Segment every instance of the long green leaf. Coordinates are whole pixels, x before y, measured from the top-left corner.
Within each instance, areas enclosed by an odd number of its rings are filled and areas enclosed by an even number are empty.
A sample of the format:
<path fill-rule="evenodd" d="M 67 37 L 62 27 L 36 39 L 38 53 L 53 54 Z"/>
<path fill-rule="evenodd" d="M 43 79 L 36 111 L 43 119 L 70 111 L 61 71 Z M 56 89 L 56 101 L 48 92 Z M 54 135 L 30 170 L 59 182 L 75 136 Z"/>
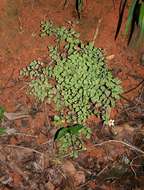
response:
<path fill-rule="evenodd" d="M 63 137 L 68 133 L 68 128 L 67 128 L 61 127 L 63 128 L 58 129 L 56 133 L 55 134 L 54 140 L 58 140 Z"/>
<path fill-rule="evenodd" d="M 85 126 L 78 124 L 76 124 L 68 127 L 68 131 L 73 135 L 78 134 L 79 130 L 83 128 Z"/>
<path fill-rule="evenodd" d="M 123 18 L 123 16 L 126 4 L 127 0 L 121 0 L 119 8 L 119 17 L 117 27 L 115 37 L 115 41 L 119 33 L 121 26 Z"/>
<path fill-rule="evenodd" d="M 135 7 L 138 0 L 133 0 L 131 4 L 131 7 L 130 7 L 127 21 L 126 26 L 126 33 L 128 33 L 131 27 L 133 16 Z"/>
<path fill-rule="evenodd" d="M 142 33 L 144 33 L 144 3 L 141 3 L 140 11 L 139 20 L 139 26 Z"/>
<path fill-rule="evenodd" d="M 56 134 L 55 135 L 54 140 L 58 140 L 65 136 L 67 133 L 71 133 L 69 134 L 74 135 L 78 134 L 79 130 L 83 128 L 85 126 L 78 124 L 74 124 L 76 125 L 69 126 L 65 128 L 63 127 L 57 130 Z"/>
<path fill-rule="evenodd" d="M 144 37 L 144 16 L 142 20 L 142 25 L 140 31 L 139 40 L 140 42 L 143 41 Z"/>

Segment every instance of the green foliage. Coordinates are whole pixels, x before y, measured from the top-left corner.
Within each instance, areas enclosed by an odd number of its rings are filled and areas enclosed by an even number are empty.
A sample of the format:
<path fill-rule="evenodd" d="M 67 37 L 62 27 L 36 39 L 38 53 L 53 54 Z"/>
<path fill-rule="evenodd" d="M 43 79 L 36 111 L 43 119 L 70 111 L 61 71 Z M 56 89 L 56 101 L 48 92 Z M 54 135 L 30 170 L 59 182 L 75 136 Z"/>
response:
<path fill-rule="evenodd" d="M 0 107 L 0 122 L 3 120 L 4 116 L 5 108 L 1 106 Z M 6 128 L 4 128 L 0 127 L 0 135 L 2 135 L 6 132 Z"/>
<path fill-rule="evenodd" d="M 90 43 L 86 45 L 81 42 L 77 37 L 80 36 L 72 29 L 67 29 L 64 27 L 56 27 L 50 22 L 43 22 L 41 26 L 41 36 L 50 35 L 54 34 L 58 38 L 59 44 L 62 40 L 66 46 L 62 50 L 58 48 L 58 46 L 53 47 L 49 47 L 49 51 L 52 62 L 52 65 L 46 65 L 38 61 L 34 61 L 26 68 L 21 71 L 22 76 L 30 77 L 31 81 L 29 86 L 30 88 L 30 93 L 36 97 L 41 101 L 47 99 L 50 101 L 54 101 L 58 110 L 62 113 L 64 108 L 68 108 L 68 112 L 66 118 L 69 123 L 77 122 L 78 123 L 82 123 L 86 120 L 88 116 L 94 113 L 101 117 L 108 124 L 109 117 L 108 115 L 110 108 L 115 106 L 116 100 L 120 98 L 120 94 L 122 93 L 122 89 L 120 85 L 121 82 L 117 79 L 113 77 L 111 71 L 106 67 L 104 54 L 101 48 L 96 48 Z M 55 85 L 49 84 L 49 79 L 53 79 L 56 83 Z"/>
<path fill-rule="evenodd" d="M 53 28 L 53 24 L 49 21 L 45 21 L 43 22 L 42 20 L 41 25 L 41 32 L 40 36 L 43 37 L 47 35 L 50 35 L 54 33 L 55 31 L 56 33 L 54 26 Z"/>
<path fill-rule="evenodd" d="M 132 0 L 132 3 L 130 8 L 129 9 L 129 13 L 127 21 L 126 30 L 127 34 L 129 30 L 130 29 L 133 17 L 135 7 L 136 7 L 137 0 Z"/>
<path fill-rule="evenodd" d="M 113 108 L 116 98 L 118 100 L 121 89 L 119 86 L 119 81 L 116 79 L 114 79 L 110 71 L 105 67 L 104 56 L 101 50 L 95 48 L 90 44 L 85 46 L 84 46 L 78 51 L 73 50 L 73 53 L 68 56 L 66 60 L 62 59 L 54 68 L 54 75 L 52 75 L 56 78 L 57 84 L 58 89 L 59 87 L 59 91 L 56 97 L 56 103 L 59 104 L 59 96 L 63 100 L 64 106 L 71 108 L 71 115 L 75 115 L 76 112 L 78 118 L 78 122 L 82 122 L 84 120 L 89 116 L 91 111 L 90 108 L 90 102 L 97 105 L 97 107 L 102 107 L 107 109 L 109 106 Z"/>
<path fill-rule="evenodd" d="M 66 29 L 66 28 L 62 26 L 63 27 L 56 27 L 51 23 L 53 22 L 48 21 L 44 21 L 42 22 L 41 23 L 41 31 L 40 36 L 42 37 L 48 35 L 48 36 L 55 35 L 58 40 L 65 40 L 70 43 L 72 42 L 74 43 L 78 42 L 79 44 L 79 40 L 77 38 L 79 37 L 79 33 L 76 32 L 72 29 Z"/>
<path fill-rule="evenodd" d="M 53 96 L 54 92 L 52 91 L 52 87 L 50 83 L 49 85 L 48 79 L 44 77 L 40 78 L 42 79 L 32 80 L 29 86 L 30 88 L 30 94 L 35 96 L 36 97 L 42 102 L 44 101 L 46 97 L 51 99 Z"/>
<path fill-rule="evenodd" d="M 44 67 L 44 63 L 35 60 L 31 62 L 30 65 L 25 68 L 24 68 L 20 71 L 20 75 L 24 77 L 30 77 L 31 81 L 29 84 L 30 94 L 35 96 L 39 100 L 42 102 L 44 101 L 46 97 L 48 98 L 52 98 L 54 94 L 54 91 L 52 90 L 52 86 L 49 82 L 48 80 L 51 75 L 52 75 L 52 71 L 50 67 Z"/>
<path fill-rule="evenodd" d="M 64 120 L 63 116 L 56 115 L 54 116 L 52 121 L 53 121 L 54 126 L 59 128 L 59 127 L 64 125 L 65 121 L 65 118 Z"/>
<path fill-rule="evenodd" d="M 64 128 L 60 128 L 56 133 L 55 136 L 55 140 L 57 143 L 60 156 L 61 155 L 65 155 L 67 154 L 71 156 L 72 157 L 76 158 L 78 156 L 78 152 L 84 150 L 85 150 L 84 142 L 83 140 L 87 138 L 88 140 L 91 136 L 91 129 L 79 124 L 75 124 L 75 125 Z"/>
<path fill-rule="evenodd" d="M 140 29 L 139 37 L 139 41 L 141 41 L 144 36 L 144 1 L 140 0 L 132 0 L 131 4 L 130 5 L 129 12 L 126 24 L 126 32 L 128 35 L 128 43 L 130 42 L 132 35 L 134 31 L 135 25 L 138 25 Z M 121 0 L 120 5 L 119 18 L 118 22 L 117 27 L 115 38 L 116 39 L 119 33 L 121 26 L 124 13 L 127 1 L 128 0 Z"/>
<path fill-rule="evenodd" d="M 68 128 L 60 128 L 57 132 L 55 136 L 55 139 L 59 140 L 61 138 L 64 136 L 65 136 L 66 133 L 69 133 L 73 135 L 77 134 L 79 131 L 79 130 L 83 128 L 83 125 L 77 124 L 75 124 L 75 125 L 67 127 Z"/>
<path fill-rule="evenodd" d="M 6 133 L 6 128 L 4 128 L 0 127 L 0 135 L 2 135 Z"/>
<path fill-rule="evenodd" d="M 1 106 L 0 107 L 0 120 L 1 122 L 4 117 L 5 108 Z"/>
<path fill-rule="evenodd" d="M 55 115 L 53 119 L 56 123 L 57 122 L 61 121 L 61 117 L 57 115 Z"/>

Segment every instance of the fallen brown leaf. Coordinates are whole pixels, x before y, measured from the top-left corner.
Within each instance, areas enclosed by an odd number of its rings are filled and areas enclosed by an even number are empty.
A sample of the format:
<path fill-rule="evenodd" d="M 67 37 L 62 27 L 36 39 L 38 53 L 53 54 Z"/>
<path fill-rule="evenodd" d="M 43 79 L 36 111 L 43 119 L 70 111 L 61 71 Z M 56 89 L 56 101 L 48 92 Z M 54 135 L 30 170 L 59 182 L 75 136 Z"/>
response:
<path fill-rule="evenodd" d="M 82 171 L 77 171 L 72 162 L 68 161 L 65 161 L 64 165 L 63 163 L 63 171 L 72 178 L 74 182 L 74 186 L 77 186 L 83 183 L 85 183 L 85 173 Z"/>
<path fill-rule="evenodd" d="M 85 183 L 85 173 L 82 171 L 77 171 L 74 176 L 74 182 L 77 187 L 79 185 Z"/>
<path fill-rule="evenodd" d="M 63 163 L 63 167 L 62 167 L 64 172 L 70 175 L 70 176 L 74 176 L 76 172 L 76 170 L 72 162 L 68 161 L 65 161 L 65 163 Z"/>
<path fill-rule="evenodd" d="M 54 190 L 55 188 L 55 186 L 49 181 L 45 186 L 47 190 Z"/>

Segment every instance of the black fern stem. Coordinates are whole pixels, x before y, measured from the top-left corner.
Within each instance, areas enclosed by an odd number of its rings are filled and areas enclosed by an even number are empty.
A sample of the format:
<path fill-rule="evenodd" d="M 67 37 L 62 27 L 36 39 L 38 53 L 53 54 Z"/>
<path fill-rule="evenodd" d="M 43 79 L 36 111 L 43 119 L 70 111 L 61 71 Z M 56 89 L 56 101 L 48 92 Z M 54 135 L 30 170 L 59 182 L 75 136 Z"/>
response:
<path fill-rule="evenodd" d="M 76 0 L 76 9 L 79 20 L 81 17 L 81 11 L 83 0 Z"/>
<path fill-rule="evenodd" d="M 127 0 L 121 0 L 119 8 L 119 17 L 118 21 L 117 28 L 115 36 L 115 41 L 119 33 L 121 26 L 123 18 L 124 11 L 126 4 Z"/>

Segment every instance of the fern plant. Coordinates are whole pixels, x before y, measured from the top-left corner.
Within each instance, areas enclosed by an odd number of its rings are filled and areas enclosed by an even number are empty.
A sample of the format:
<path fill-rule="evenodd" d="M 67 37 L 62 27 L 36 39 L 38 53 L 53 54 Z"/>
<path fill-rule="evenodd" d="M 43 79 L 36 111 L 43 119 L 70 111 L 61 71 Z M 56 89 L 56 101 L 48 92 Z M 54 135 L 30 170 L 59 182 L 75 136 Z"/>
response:
<path fill-rule="evenodd" d="M 78 38 L 79 34 L 72 29 L 67 29 L 64 27 L 56 27 L 50 22 L 46 21 L 41 24 L 41 36 L 50 35 L 55 35 L 59 43 L 62 41 L 66 44 L 65 45 L 62 51 L 57 44 L 57 42 L 55 47 L 49 47 L 50 57 L 52 61 L 52 65 L 46 65 L 42 63 L 37 61 L 33 61 L 28 67 L 23 69 L 21 72 L 22 76 L 30 77 L 31 81 L 29 85 L 30 93 L 37 97 L 41 101 L 47 100 L 49 101 L 54 101 L 58 110 L 63 114 L 65 108 L 67 108 L 67 114 L 65 119 L 70 123 L 76 122 L 79 123 L 83 123 L 90 115 L 95 114 L 100 117 L 107 124 L 109 120 L 110 109 L 115 106 L 116 100 L 120 98 L 120 94 L 122 93 L 122 89 L 120 85 L 121 82 L 117 79 L 113 77 L 111 72 L 106 66 L 105 61 L 105 57 L 103 51 L 99 48 L 95 48 L 92 43 L 86 44 L 82 43 Z M 50 79 L 54 80 L 55 84 L 50 84 Z"/>
<path fill-rule="evenodd" d="M 65 128 L 60 128 L 56 133 L 54 139 L 57 145 L 58 151 L 58 152 L 60 155 L 61 156 L 69 155 L 74 158 L 78 157 L 79 152 L 85 150 L 86 150 L 84 142 L 85 139 L 90 139 L 91 135 L 91 129 L 82 125 L 76 124 L 75 125 L 69 126 Z"/>

